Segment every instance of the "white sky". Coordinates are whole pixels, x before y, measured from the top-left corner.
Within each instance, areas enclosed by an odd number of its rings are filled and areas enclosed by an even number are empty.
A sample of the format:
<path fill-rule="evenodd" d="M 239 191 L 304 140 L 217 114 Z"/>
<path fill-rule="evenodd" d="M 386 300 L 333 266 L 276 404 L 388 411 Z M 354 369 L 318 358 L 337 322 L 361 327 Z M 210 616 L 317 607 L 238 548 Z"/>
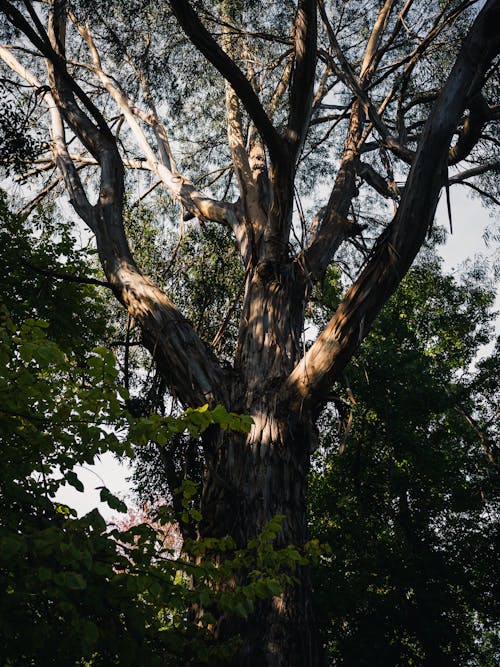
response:
<path fill-rule="evenodd" d="M 446 244 L 440 247 L 440 253 L 444 260 L 445 272 L 455 273 L 464 261 L 479 254 L 487 255 L 493 262 L 495 249 L 486 246 L 482 237 L 486 228 L 495 224 L 499 226 L 500 218 L 497 212 L 496 219 L 475 199 L 470 198 L 465 188 L 455 186 L 451 192 L 453 234 L 448 236 Z M 126 478 L 130 475 L 130 469 L 127 465 L 121 464 L 110 454 L 106 454 L 91 468 L 77 468 L 76 471 L 85 488 L 84 492 L 80 493 L 70 486 L 64 487 L 57 496 L 58 501 L 75 508 L 81 516 L 98 506 L 106 520 L 117 515 L 99 501 L 99 492 L 95 488 L 104 485 L 112 492 L 125 499 L 131 488 Z M 445 197 L 443 192 L 437 212 L 437 223 L 449 228 Z M 500 294 L 497 293 L 497 310 L 500 310 Z M 496 246 L 497 262 L 499 250 Z M 486 353 L 490 350 L 486 349 L 481 352 Z"/>

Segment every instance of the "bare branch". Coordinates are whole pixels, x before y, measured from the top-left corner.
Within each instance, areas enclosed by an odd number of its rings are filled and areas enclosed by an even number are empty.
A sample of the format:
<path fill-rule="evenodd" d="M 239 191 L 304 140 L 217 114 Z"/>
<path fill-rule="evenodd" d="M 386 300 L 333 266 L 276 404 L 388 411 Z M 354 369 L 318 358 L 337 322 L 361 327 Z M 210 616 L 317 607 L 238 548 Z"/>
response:
<path fill-rule="evenodd" d="M 464 180 L 461 184 L 468 187 L 476 192 L 483 197 L 489 200 L 497 206 L 500 206 L 500 200 L 492 195 L 491 193 L 486 191 L 474 184 L 468 181 Z"/>
<path fill-rule="evenodd" d="M 303 403 L 321 405 L 330 386 L 341 374 L 356 348 L 369 332 L 372 323 L 385 302 L 394 291 L 409 268 L 422 244 L 434 216 L 443 180 L 442 175 L 447 168 L 449 146 L 456 126 L 469 101 L 480 89 L 489 65 L 500 49 L 500 35 L 496 28 L 500 20 L 500 1 L 489 0 L 479 14 L 465 40 L 459 55 L 443 89 L 433 108 L 425 127 L 399 208 L 393 221 L 379 238 L 365 267 L 348 292 L 331 321 L 290 375 L 284 394 L 295 393 L 299 406 Z"/>
<path fill-rule="evenodd" d="M 327 16 L 323 0 L 318 1 L 320 12 L 331 46 L 339 61 L 340 67 L 335 67 L 336 75 L 352 89 L 357 98 L 352 105 L 348 132 L 344 145 L 341 163 L 327 205 L 324 210 L 315 238 L 298 260 L 304 267 L 310 280 L 315 281 L 320 279 L 344 240 L 360 233 L 361 226 L 347 219 L 352 200 L 357 192 L 355 180 L 358 168 L 360 148 L 362 144 L 363 128 L 366 110 L 379 131 L 386 141 L 390 139 L 389 133 L 375 109 L 363 87 L 368 86 L 372 72 L 372 63 L 376 48 L 380 41 L 387 22 L 392 3 L 387 0 L 381 8 L 368 42 L 364 57 L 359 80 L 355 75 L 342 50 Z"/>
<path fill-rule="evenodd" d="M 359 78 L 359 82 L 362 88 L 368 83 L 375 69 L 378 62 L 378 49 L 388 23 L 389 17 L 396 0 L 386 0 L 380 9 L 376 20 L 367 43 L 361 67 Z"/>
<path fill-rule="evenodd" d="M 478 94 L 469 102 L 469 114 L 465 119 L 458 139 L 455 145 L 449 149 L 448 164 L 452 165 L 457 163 L 467 157 L 480 138 L 482 130 L 487 121 L 491 119 L 493 113 L 482 94 Z"/>
<path fill-rule="evenodd" d="M 112 286 L 107 282 L 92 278 L 81 276 L 77 276 L 65 273 L 42 268 L 37 266 L 26 260 L 23 260 L 23 264 L 31 270 L 42 275 L 60 280 L 81 284 L 85 284 L 103 287 L 108 289 L 112 289 Z"/>
<path fill-rule="evenodd" d="M 490 171 L 500 171 L 500 160 L 496 160 L 484 163 L 458 173 L 449 178 L 449 185 L 463 183 L 469 178 L 480 175 L 486 173 Z"/>
<path fill-rule="evenodd" d="M 151 146 L 144 131 L 137 121 L 136 116 L 144 117 L 146 114 L 139 114 L 137 109 L 122 91 L 102 69 L 101 60 L 88 26 L 76 23 L 78 29 L 89 49 L 93 60 L 93 70 L 105 88 L 113 98 L 126 119 L 140 148 L 146 157 L 145 166 L 155 173 L 171 193 L 175 197 L 195 216 L 209 220 L 231 224 L 234 218 L 231 205 L 213 199 L 197 190 L 191 181 L 177 172 L 163 126 L 156 120 L 156 131 L 159 136 L 159 143 L 163 147 L 164 159 L 160 160 Z"/>
<path fill-rule="evenodd" d="M 36 90 L 43 90 L 43 99 L 49 110 L 52 123 L 51 133 L 52 145 L 55 161 L 64 178 L 71 200 L 76 210 L 93 230 L 94 227 L 92 208 L 88 200 L 74 164 L 68 152 L 67 148 L 64 128 L 59 110 L 53 97 L 47 88 L 43 88 L 39 80 L 13 55 L 11 51 L 0 45 L 0 56 L 7 66 Z M 57 182 L 46 188 L 45 193 L 39 193 L 34 206 L 38 204 L 44 196 L 56 186 Z M 31 212 L 32 208 L 26 212 Z"/>
<path fill-rule="evenodd" d="M 386 180 L 370 165 L 368 163 L 360 162 L 359 161 L 357 173 L 363 180 L 385 198 L 397 199 L 398 195 L 396 191 L 390 187 Z"/>

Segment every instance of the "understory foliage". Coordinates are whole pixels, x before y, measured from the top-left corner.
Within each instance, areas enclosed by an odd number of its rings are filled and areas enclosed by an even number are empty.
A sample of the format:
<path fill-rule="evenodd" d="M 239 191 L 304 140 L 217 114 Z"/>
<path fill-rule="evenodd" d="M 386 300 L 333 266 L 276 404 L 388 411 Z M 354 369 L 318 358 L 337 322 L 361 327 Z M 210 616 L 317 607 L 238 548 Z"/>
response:
<path fill-rule="evenodd" d="M 397 294 L 388 303 L 361 352 L 346 373 L 341 403 L 336 404 L 342 420 L 339 428 L 333 413 L 323 416 L 321 445 L 310 481 L 310 533 L 330 545 L 331 553 L 314 572 L 323 634 L 333 665 L 358 666 L 434 665 L 494 667 L 500 655 L 498 616 L 500 611 L 496 587 L 500 575 L 495 544 L 498 537 L 499 495 L 497 414 L 499 365 L 498 349 L 472 367 L 471 363 L 491 336 L 491 306 L 494 294 L 484 287 L 484 269 L 470 274 L 465 280 L 443 275 L 437 262 L 429 258 L 408 274 Z M 324 289 L 324 306 L 334 307 L 331 290 Z"/>
<path fill-rule="evenodd" d="M 214 627 L 221 616 L 245 617 L 252 611 L 255 600 L 278 594 L 290 579 L 294 568 L 306 561 L 293 547 L 275 550 L 272 545 L 281 525 L 281 516 L 270 522 L 262 533 L 244 549 L 237 549 L 231 538 L 184 541 L 182 558 L 165 544 L 152 525 L 172 524 L 175 520 L 167 504 L 156 509 L 150 520 L 121 531 L 107 524 L 97 509 L 79 519 L 73 509 L 53 500 L 59 489 L 67 483 L 83 493 L 85 489 L 77 474 L 78 467 L 92 464 L 97 455 L 110 451 L 118 457 L 133 457 L 132 447 L 151 441 L 164 445 L 173 435 L 187 430 L 193 438 L 209 426 L 247 430 L 250 422 L 221 408 L 189 410 L 178 418 L 135 418 L 125 409 L 125 392 L 116 386 L 117 370 L 114 356 L 103 347 L 94 348 L 80 364 L 47 337 L 48 322 L 30 319 L 16 325 L 3 308 L 0 329 L 0 395 L 2 463 L 0 477 L 0 657 L 3 665 L 186 665 L 193 659 L 206 664 L 224 663 L 235 651 L 238 641 L 218 643 Z M 187 481 L 177 491 L 183 508 L 182 521 L 195 526 L 202 517 L 191 502 L 197 486 Z M 126 512 L 126 505 L 103 486 L 99 497 L 115 511 Z M 201 603 L 211 611 L 196 619 L 188 610 Z M 227 589 L 224 584 L 246 573 L 245 584 Z M 223 552 L 227 557 L 218 564 L 212 554 Z"/>

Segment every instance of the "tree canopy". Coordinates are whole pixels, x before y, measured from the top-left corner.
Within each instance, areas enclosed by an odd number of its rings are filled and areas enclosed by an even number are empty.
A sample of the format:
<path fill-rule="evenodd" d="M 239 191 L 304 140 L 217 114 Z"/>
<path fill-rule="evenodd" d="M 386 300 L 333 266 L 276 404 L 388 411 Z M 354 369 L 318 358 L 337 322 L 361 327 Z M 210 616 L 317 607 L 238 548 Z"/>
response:
<path fill-rule="evenodd" d="M 314 573 L 321 611 L 320 617 L 333 665 L 467 665 L 493 665 L 498 656 L 498 605 L 494 591 L 499 572 L 494 547 L 498 530 L 498 443 L 495 412 L 499 389 L 491 391 L 490 381 L 498 374 L 497 349 L 474 368 L 471 364 L 481 345 L 490 338 L 492 292 L 485 289 L 483 272 L 462 281 L 442 275 L 436 260 L 426 259 L 409 273 L 398 292 L 388 303 L 355 363 L 349 367 L 349 389 L 337 407 L 341 415 L 340 429 L 332 412 L 323 421 L 321 446 L 311 474 L 310 503 L 311 533 L 331 546 L 331 553 Z M 408 370 L 419 381 L 408 381 Z M 329 309 L 330 294 L 324 300 Z"/>

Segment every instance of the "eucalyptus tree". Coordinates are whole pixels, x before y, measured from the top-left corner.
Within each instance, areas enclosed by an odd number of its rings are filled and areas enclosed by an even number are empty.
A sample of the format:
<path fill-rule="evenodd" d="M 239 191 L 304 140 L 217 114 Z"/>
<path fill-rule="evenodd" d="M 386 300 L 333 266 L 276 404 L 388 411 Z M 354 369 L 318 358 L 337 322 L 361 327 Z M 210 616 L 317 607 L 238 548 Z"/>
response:
<path fill-rule="evenodd" d="M 490 174 L 498 168 L 495 92 L 500 2 L 397 0 L 370 2 L 328 0 L 264 3 L 225 0 L 192 4 L 186 0 L 111 2 L 91 1 L 2 2 L 4 43 L 0 54 L 20 110 L 33 93 L 38 101 L 37 130 L 44 129 L 47 142 L 23 178 L 41 186 L 36 199 L 25 205 L 27 213 L 41 198 L 64 188 L 76 213 L 92 233 L 108 287 L 129 314 L 168 389 L 184 406 L 221 405 L 254 418 L 249 436 L 209 428 L 203 438 L 202 534 L 231 535 L 237 544 L 246 544 L 276 514 L 284 515 L 280 540 L 300 546 L 306 539 L 306 481 L 310 457 L 318 443 L 316 423 L 337 382 L 383 306 L 410 267 L 431 227 L 440 192 L 462 182 L 497 203 Z M 239 315 L 238 340 L 230 359 L 219 356 L 178 308 L 160 280 L 154 283 L 133 256 L 124 224 L 125 196 L 132 186 L 128 170 L 142 171 L 152 180 L 138 179 L 145 189 L 162 188 L 181 211 L 181 225 L 196 218 L 203 225 L 219 225 L 233 241 L 242 265 L 238 305 L 228 304 Z M 305 569 L 296 585 L 266 602 L 239 628 L 221 618 L 217 633 L 241 632 L 243 641 L 237 665 L 315 665 L 319 658 L 308 576 Z M 308 305 L 330 264 L 342 266 L 351 283 L 331 319 L 310 346 L 304 336 Z M 40 175 L 58 169 L 54 179 L 40 184 Z M 220 313 L 221 337 L 227 314 Z"/>

